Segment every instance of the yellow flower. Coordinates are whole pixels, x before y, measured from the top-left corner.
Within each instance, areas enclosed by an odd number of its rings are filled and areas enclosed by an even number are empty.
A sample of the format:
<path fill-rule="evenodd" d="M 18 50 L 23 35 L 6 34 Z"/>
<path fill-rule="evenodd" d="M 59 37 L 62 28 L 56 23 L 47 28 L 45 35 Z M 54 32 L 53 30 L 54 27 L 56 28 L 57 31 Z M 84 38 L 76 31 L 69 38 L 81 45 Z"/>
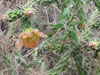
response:
<path fill-rule="evenodd" d="M 38 29 L 34 29 L 32 30 L 27 30 L 19 35 L 19 38 L 17 42 L 16 43 L 16 44 L 18 48 L 22 48 L 22 45 L 26 45 L 24 46 L 28 48 L 33 48 L 37 46 L 39 43 L 40 37 L 47 37 L 47 35 L 46 35 L 41 32 L 40 33 Z"/>

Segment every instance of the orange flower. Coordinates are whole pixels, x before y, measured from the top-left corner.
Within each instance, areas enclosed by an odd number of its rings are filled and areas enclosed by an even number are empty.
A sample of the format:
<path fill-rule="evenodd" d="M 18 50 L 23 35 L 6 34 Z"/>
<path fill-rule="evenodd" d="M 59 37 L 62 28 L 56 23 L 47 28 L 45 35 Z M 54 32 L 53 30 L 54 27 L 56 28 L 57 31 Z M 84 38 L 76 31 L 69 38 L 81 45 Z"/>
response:
<path fill-rule="evenodd" d="M 19 36 L 18 42 L 17 40 L 16 45 L 18 48 L 22 48 L 23 43 L 27 48 L 33 48 L 37 46 L 39 42 L 41 36 L 42 37 L 47 37 L 47 35 L 43 34 L 43 33 L 38 31 L 37 29 L 34 29 L 31 31 L 28 30 L 23 33 L 22 32 Z"/>

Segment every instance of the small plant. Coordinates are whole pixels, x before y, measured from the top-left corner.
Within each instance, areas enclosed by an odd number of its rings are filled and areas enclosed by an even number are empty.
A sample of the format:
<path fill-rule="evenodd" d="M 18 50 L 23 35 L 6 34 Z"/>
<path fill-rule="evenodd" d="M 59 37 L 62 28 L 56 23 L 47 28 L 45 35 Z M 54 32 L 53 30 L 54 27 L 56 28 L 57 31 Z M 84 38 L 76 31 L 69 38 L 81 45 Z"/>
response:
<path fill-rule="evenodd" d="M 7 16 L 7 20 L 10 22 L 16 21 L 17 19 L 21 19 L 21 32 L 23 32 L 19 35 L 19 39 L 17 39 L 16 44 L 17 47 L 22 48 L 23 43 L 27 48 L 33 48 L 38 45 L 39 41 L 39 38 L 42 37 L 48 37 L 46 35 L 41 32 L 40 33 L 38 29 L 33 29 L 31 22 L 29 18 L 30 18 L 35 15 L 35 10 L 33 10 L 30 8 L 26 8 L 22 10 L 11 10 L 7 11 L 6 16 Z"/>

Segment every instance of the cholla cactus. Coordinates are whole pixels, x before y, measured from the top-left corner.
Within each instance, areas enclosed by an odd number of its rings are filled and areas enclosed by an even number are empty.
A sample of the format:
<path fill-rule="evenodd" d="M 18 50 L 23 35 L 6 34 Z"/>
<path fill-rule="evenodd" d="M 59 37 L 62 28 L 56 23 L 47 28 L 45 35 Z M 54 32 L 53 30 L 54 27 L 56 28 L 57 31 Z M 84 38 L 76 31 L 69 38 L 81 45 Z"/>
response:
<path fill-rule="evenodd" d="M 16 10 L 18 9 L 14 10 L 10 9 L 12 10 L 7 11 L 5 15 L 8 21 L 11 22 L 15 21 L 16 19 L 21 18 L 23 13 L 22 12 L 21 10 Z"/>

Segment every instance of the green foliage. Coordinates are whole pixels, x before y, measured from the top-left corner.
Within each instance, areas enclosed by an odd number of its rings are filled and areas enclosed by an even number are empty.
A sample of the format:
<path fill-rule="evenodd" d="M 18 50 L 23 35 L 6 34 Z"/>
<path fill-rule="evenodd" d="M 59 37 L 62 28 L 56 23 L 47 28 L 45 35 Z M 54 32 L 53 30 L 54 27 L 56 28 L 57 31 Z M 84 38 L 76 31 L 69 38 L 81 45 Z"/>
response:
<path fill-rule="evenodd" d="M 100 1 L 98 0 L 93 0 L 94 3 L 100 12 Z"/>
<path fill-rule="evenodd" d="M 29 18 L 23 18 L 25 17 L 21 18 L 20 23 L 21 21 L 21 29 L 19 30 L 23 31 L 27 28 L 33 27 L 32 23 Z"/>
<path fill-rule="evenodd" d="M 15 21 L 10 29 L 9 27 L 9 30 L 7 34 L 5 35 L 9 38 L 13 37 L 13 35 L 16 30 L 17 26 L 16 22 Z"/>
<path fill-rule="evenodd" d="M 8 11 L 7 10 L 6 15 L 7 17 L 9 22 L 15 21 L 17 19 L 21 17 L 22 17 L 22 11 L 20 10 L 15 9 L 17 10 L 12 10 L 12 9 Z"/>
<path fill-rule="evenodd" d="M 64 66 L 68 66 L 68 62 L 67 62 L 70 57 L 73 50 L 70 50 L 70 49 L 63 55 L 63 59 L 62 57 L 55 66 L 48 74 L 49 75 L 58 75 L 65 69 L 63 68 L 68 68 Z"/>
<path fill-rule="evenodd" d="M 37 64 L 35 63 L 37 62 L 32 62 L 34 61 L 27 63 L 27 62 L 23 57 L 19 51 L 15 51 L 17 52 L 15 54 L 18 59 L 17 58 L 17 62 L 21 64 L 25 69 L 29 68 Z"/>
<path fill-rule="evenodd" d="M 100 68 L 98 67 L 96 67 L 95 70 L 94 75 L 100 75 Z"/>
<path fill-rule="evenodd" d="M 64 9 L 62 13 L 60 14 L 59 15 L 58 20 L 62 22 L 66 22 L 69 18 L 71 15 L 72 5 L 69 6 L 65 8 Z"/>
<path fill-rule="evenodd" d="M 81 21 L 84 21 L 82 22 L 86 21 L 86 16 L 82 7 L 83 7 L 83 3 L 82 0 L 73 0 L 73 3 L 75 4 L 73 4 L 76 11 L 77 11 L 77 15 Z"/>
<path fill-rule="evenodd" d="M 40 3 L 45 6 L 48 6 L 57 0 L 41 0 Z"/>
<path fill-rule="evenodd" d="M 52 29 L 56 29 L 63 28 L 63 24 L 51 24 Z"/>
<path fill-rule="evenodd" d="M 11 61 L 8 57 L 6 53 L 5 52 L 5 56 L 3 56 L 3 61 L 7 67 L 9 71 L 9 74 L 12 75 L 16 75 L 14 69 L 13 65 L 12 67 L 12 62 Z"/>
<path fill-rule="evenodd" d="M 96 9 L 93 13 L 88 20 L 88 23 L 91 25 L 97 24 L 95 23 L 99 20 L 100 14 L 100 12 Z"/>

